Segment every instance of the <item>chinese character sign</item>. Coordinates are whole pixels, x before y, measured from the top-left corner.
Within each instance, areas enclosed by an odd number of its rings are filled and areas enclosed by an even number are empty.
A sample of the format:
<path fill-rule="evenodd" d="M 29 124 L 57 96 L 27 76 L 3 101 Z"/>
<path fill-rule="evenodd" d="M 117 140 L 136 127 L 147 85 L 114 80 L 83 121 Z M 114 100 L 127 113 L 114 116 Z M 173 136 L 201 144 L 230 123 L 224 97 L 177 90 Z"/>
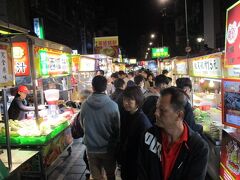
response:
<path fill-rule="evenodd" d="M 114 36 L 110 37 L 99 37 L 95 38 L 95 53 L 98 54 L 104 54 L 111 57 L 116 58 L 118 58 L 119 52 L 118 46 L 119 44 L 118 40 L 118 36 Z"/>
<path fill-rule="evenodd" d="M 10 45 L 6 44 L 0 43 L 0 87 L 7 86 L 9 86 L 14 85 L 13 76 L 12 63 L 11 50 Z"/>
<path fill-rule="evenodd" d="M 29 76 L 30 74 L 30 63 L 29 59 L 28 46 L 26 42 L 14 42 L 13 45 L 13 53 L 14 63 L 15 75 L 18 76 Z"/>
<path fill-rule="evenodd" d="M 224 65 L 226 66 L 239 65 L 240 65 L 240 12 L 240 2 L 238 2 L 235 4 L 227 10 L 227 14 L 226 33 L 226 43 L 225 50 L 226 52 Z"/>
<path fill-rule="evenodd" d="M 70 55 L 65 53 L 61 51 L 45 48 L 35 47 L 34 49 L 35 55 L 35 59 L 36 63 L 35 64 L 37 71 L 37 77 L 52 76 L 68 75 L 71 71 L 70 68 L 71 64 L 71 60 Z"/>
<path fill-rule="evenodd" d="M 169 51 L 168 47 L 163 47 L 159 48 L 152 48 L 152 58 L 165 58 L 171 56 L 169 55 Z"/>
<path fill-rule="evenodd" d="M 190 59 L 189 68 L 189 72 L 191 76 L 199 77 L 216 78 L 221 78 L 222 76 L 222 64 L 223 56 L 220 52 L 219 54 L 215 54 L 193 58 Z"/>

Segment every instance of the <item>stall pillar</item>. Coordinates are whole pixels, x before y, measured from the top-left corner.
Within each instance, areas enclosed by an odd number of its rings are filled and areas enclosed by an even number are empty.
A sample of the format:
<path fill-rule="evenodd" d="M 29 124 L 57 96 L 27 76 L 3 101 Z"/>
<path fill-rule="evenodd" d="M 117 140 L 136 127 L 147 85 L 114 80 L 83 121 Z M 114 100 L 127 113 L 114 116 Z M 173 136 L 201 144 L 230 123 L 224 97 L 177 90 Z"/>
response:
<path fill-rule="evenodd" d="M 9 120 L 7 108 L 7 96 L 6 89 L 4 89 L 2 90 L 3 98 L 3 109 L 4 115 L 5 131 L 6 141 L 7 149 L 8 165 L 10 171 L 12 167 L 12 161 L 11 148 L 10 139 L 9 126 L 9 122 L 8 122 Z"/>
<path fill-rule="evenodd" d="M 36 69 L 34 61 L 34 55 L 33 42 L 31 38 L 28 38 L 28 43 L 30 60 L 31 72 L 33 87 L 33 95 L 34 99 L 35 113 L 36 120 L 37 124 L 39 124 L 38 121 L 39 117 L 38 110 L 37 93 L 36 88 Z"/>

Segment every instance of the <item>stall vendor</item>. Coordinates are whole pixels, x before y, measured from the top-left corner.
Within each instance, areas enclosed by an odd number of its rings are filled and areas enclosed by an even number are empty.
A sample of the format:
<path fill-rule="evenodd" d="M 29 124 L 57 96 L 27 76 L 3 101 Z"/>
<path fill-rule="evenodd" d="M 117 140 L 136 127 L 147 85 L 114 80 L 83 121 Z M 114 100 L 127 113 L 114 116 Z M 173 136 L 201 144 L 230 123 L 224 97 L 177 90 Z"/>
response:
<path fill-rule="evenodd" d="M 20 85 L 17 90 L 17 93 L 10 106 L 8 111 L 9 119 L 18 120 L 22 120 L 26 118 L 25 115 L 26 112 L 33 111 L 35 110 L 35 107 L 29 106 L 27 106 L 26 97 L 29 92 L 28 88 L 26 86 Z"/>

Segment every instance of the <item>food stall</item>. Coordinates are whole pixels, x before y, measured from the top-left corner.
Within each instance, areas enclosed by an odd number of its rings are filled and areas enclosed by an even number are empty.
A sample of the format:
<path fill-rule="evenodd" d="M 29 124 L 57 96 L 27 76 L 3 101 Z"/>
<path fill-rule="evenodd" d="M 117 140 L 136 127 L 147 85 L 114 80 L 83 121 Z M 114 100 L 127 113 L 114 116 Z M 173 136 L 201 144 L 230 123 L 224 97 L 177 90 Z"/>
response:
<path fill-rule="evenodd" d="M 71 100 L 75 102 L 79 102 L 80 100 L 80 92 L 83 90 L 87 89 L 91 90 L 91 83 L 92 79 L 95 75 L 96 65 L 96 59 L 94 58 L 82 55 L 72 55 L 72 80 L 73 94 L 72 92 Z"/>
<path fill-rule="evenodd" d="M 239 13 L 240 9 L 240 2 L 237 2 L 227 10 L 226 37 L 225 52 L 226 52 L 224 60 L 224 78 L 222 84 L 223 114 L 223 124 L 226 125 L 222 133 L 221 161 L 220 164 L 220 173 L 219 175 L 220 179 L 240 179 L 240 123 L 240 51 L 239 46 L 240 42 L 239 27 L 240 17 Z"/>
<path fill-rule="evenodd" d="M 0 151 L 1 173 L 1 177 L 6 177 L 10 178 L 17 176 L 17 174 L 21 172 L 21 168 L 26 165 L 27 162 L 31 160 L 38 155 L 38 151 L 30 150 L 22 150 L 18 148 L 13 149 L 11 146 L 11 142 L 10 137 L 13 131 L 12 132 L 11 126 L 8 120 L 7 102 L 8 98 L 7 97 L 7 93 L 10 87 L 14 86 L 13 64 L 11 48 L 11 43 L 0 43 L 0 51 L 1 53 L 0 62 L 2 66 L 1 71 L 0 88 L 1 92 L 0 100 L 1 98 L 0 107 L 0 133 L 1 145 Z"/>
<path fill-rule="evenodd" d="M 161 74 L 163 70 L 168 70 L 169 74 L 168 72 L 168 77 L 171 77 L 173 80 L 174 66 L 174 61 L 171 59 L 167 59 L 163 60 L 163 61 L 159 63 L 159 68 L 160 74 Z"/>
<path fill-rule="evenodd" d="M 47 175 L 55 168 L 55 162 L 66 149 L 71 155 L 71 145 L 73 140 L 71 135 L 70 124 L 72 119 L 76 115 L 77 111 L 71 108 L 66 107 L 64 103 L 58 106 L 59 100 L 66 102 L 69 98 L 71 88 L 70 90 L 71 56 L 70 58 L 71 49 L 65 46 L 49 41 L 26 35 L 19 35 L 12 39 L 13 44 L 16 43 L 25 43 L 27 46 L 28 53 L 24 52 L 21 46 L 23 44 L 15 44 L 13 49 L 14 53 L 14 57 L 16 61 L 15 65 L 19 64 L 24 65 L 21 61 L 22 55 L 29 55 L 24 58 L 29 58 L 30 69 L 32 90 L 35 109 L 35 114 L 28 114 L 26 119 L 21 121 L 15 120 L 9 120 L 10 140 L 12 148 L 19 148 L 22 150 L 28 150 L 39 151 L 39 154 L 21 168 L 21 176 L 28 177 L 39 177 L 43 179 L 47 179 Z M 1 134 L 0 145 L 4 145 L 7 137 Z M 39 103 L 44 105 L 48 108 L 38 112 L 38 107 Z M 15 67 L 15 72 L 17 72 L 18 67 Z"/>
<path fill-rule="evenodd" d="M 224 53 L 216 53 L 207 55 L 193 58 L 189 58 L 189 74 L 191 78 L 193 86 L 193 91 L 192 102 L 194 109 L 195 121 L 203 126 L 204 136 L 209 145 L 210 149 L 209 161 L 208 166 L 208 174 L 214 179 L 218 178 L 219 166 L 218 166 L 220 159 L 221 131 L 223 127 L 222 122 L 221 88 L 222 76 L 222 65 L 224 57 Z"/>
<path fill-rule="evenodd" d="M 0 170 L 1 168 L 0 175 L 1 179 L 6 177 L 9 178 L 17 175 L 23 166 L 25 166 L 27 162 L 32 160 L 36 156 L 38 155 L 38 151 L 28 150 L 14 149 L 11 147 L 10 136 L 11 130 L 9 127 L 8 117 L 7 108 L 8 110 L 7 101 L 8 101 L 7 94 L 10 88 L 15 86 L 15 80 L 13 64 L 13 59 L 11 39 L 10 37 L 16 33 L 21 34 L 27 33 L 27 30 L 16 26 L 12 24 L 5 23 L 0 20 L 0 36 L 1 34 L 0 43 L 0 62 L 1 66 L 0 71 L 0 137 L 1 141 L 0 150 Z M 4 137 L 4 140 L 1 139 Z"/>
<path fill-rule="evenodd" d="M 176 57 L 172 58 L 173 63 L 174 61 L 173 76 L 173 82 L 175 85 L 175 83 L 178 78 L 189 77 L 188 72 L 188 62 L 186 58 L 187 57 Z"/>

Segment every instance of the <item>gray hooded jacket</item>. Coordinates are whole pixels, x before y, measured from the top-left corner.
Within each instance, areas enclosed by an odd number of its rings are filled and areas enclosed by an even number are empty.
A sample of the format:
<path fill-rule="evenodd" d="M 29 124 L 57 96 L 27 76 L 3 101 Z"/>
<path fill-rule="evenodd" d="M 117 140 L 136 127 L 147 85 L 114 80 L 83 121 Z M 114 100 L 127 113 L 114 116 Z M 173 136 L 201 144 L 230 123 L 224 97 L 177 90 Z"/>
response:
<path fill-rule="evenodd" d="M 109 96 L 105 94 L 101 94 L 93 93 L 83 104 L 81 108 L 81 112 L 80 117 L 81 123 L 84 130 L 84 142 L 87 148 L 88 152 L 93 153 L 104 153 L 111 152 L 115 151 L 116 146 L 119 141 L 120 133 L 120 117 L 119 113 L 118 106 L 115 102 L 111 100 Z"/>

